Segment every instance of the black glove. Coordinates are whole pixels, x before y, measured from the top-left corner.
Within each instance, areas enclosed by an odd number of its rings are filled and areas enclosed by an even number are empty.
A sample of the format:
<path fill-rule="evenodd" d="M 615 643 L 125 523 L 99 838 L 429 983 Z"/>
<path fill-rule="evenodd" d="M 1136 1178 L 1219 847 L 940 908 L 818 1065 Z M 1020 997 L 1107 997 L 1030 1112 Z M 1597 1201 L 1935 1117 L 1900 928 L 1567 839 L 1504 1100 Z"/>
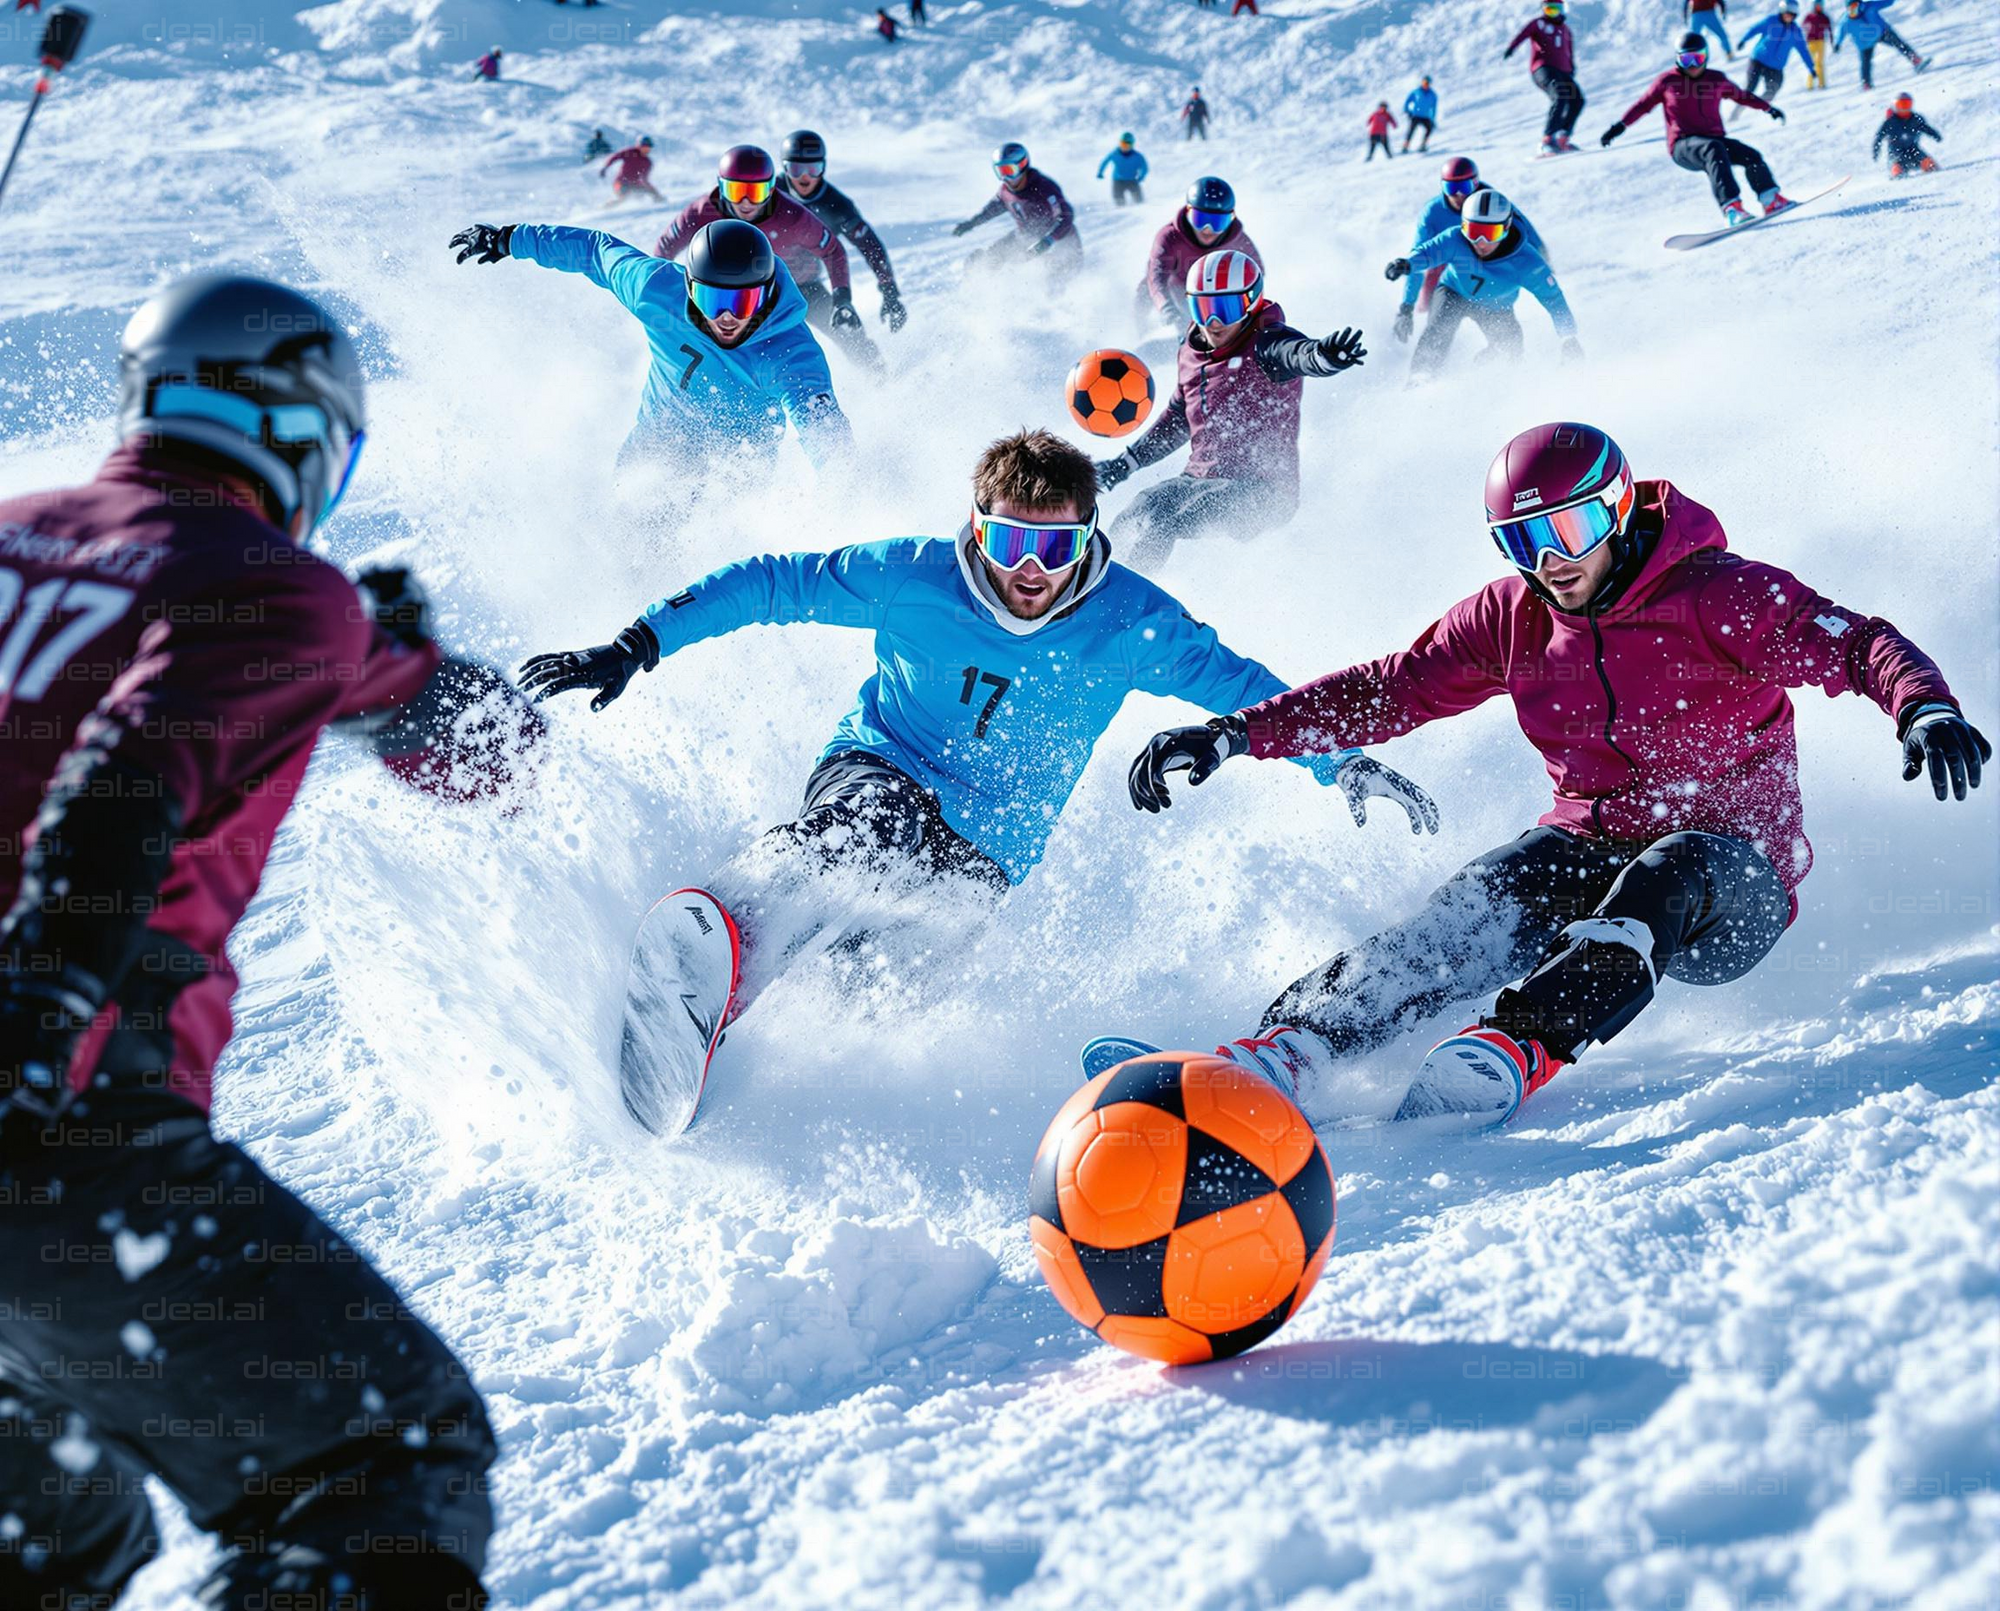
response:
<path fill-rule="evenodd" d="M 1410 304 L 1404 304 L 1398 308 L 1393 329 L 1394 338 L 1400 343 L 1408 343 L 1412 335 L 1414 309 Z"/>
<path fill-rule="evenodd" d="M 0 1112 L 14 1102 L 51 1118 L 68 1100 L 68 1073 L 77 1041 L 105 1002 L 101 983 L 66 969 L 59 975 L 12 976 L 0 982 Z"/>
<path fill-rule="evenodd" d="M 953 226 L 952 232 L 954 236 L 962 236 L 971 231 L 975 226 L 972 220 L 963 220 Z"/>
<path fill-rule="evenodd" d="M 1227 758 L 1247 751 L 1247 730 L 1240 716 L 1213 718 L 1204 725 L 1173 729 L 1157 734 L 1132 764 L 1127 782 L 1134 807 L 1156 814 L 1171 805 L 1164 778 L 1169 771 L 1186 768 L 1190 786 L 1202 784 Z"/>
<path fill-rule="evenodd" d="M 831 327 L 836 330 L 847 328 L 860 329 L 863 325 L 858 311 L 853 307 L 851 288 L 835 288 L 832 293 L 832 311 L 830 319 Z"/>
<path fill-rule="evenodd" d="M 537 704 L 556 694 L 589 688 L 597 690 L 590 709 L 600 712 L 623 693 L 632 676 L 641 669 L 650 671 L 659 662 L 658 644 L 651 630 L 640 622 L 622 631 L 612 643 L 582 650 L 546 653 L 531 657 L 520 667 L 520 686 Z"/>
<path fill-rule="evenodd" d="M 1627 126 L 1621 121 L 1613 123 L 1600 137 L 1600 145 L 1607 147 L 1625 132 Z"/>
<path fill-rule="evenodd" d="M 1911 782 L 1927 769 L 1935 796 L 1941 801 L 1947 798 L 1947 788 L 1961 802 L 1981 782 L 1982 764 L 1992 758 L 1992 748 L 1987 739 L 1955 710 L 1940 702 L 1921 705 L 1905 717 L 1901 738 L 1904 756 L 1903 779 Z"/>
<path fill-rule="evenodd" d="M 900 332 L 907 320 L 907 312 L 896 288 L 892 286 L 883 288 L 881 300 L 881 316 L 888 324 L 892 333 Z"/>
<path fill-rule="evenodd" d="M 1782 123 L 1786 121 L 1786 116 L 1783 110 L 1774 106 L 1768 108 L 1769 114 L 1775 121 Z"/>
<path fill-rule="evenodd" d="M 1391 282 L 1396 282 L 1411 272 L 1411 265 L 1407 259 L 1399 257 L 1391 260 L 1384 270 L 1385 278 Z"/>
<path fill-rule="evenodd" d="M 1102 493 L 1114 489 L 1132 474 L 1135 467 L 1128 454 L 1122 453 L 1112 458 L 1097 462 L 1095 466 L 1098 490 Z"/>
<path fill-rule="evenodd" d="M 483 264 L 497 263 L 509 255 L 511 238 L 516 226 L 494 226 L 482 223 L 471 226 L 452 237 L 447 249 L 461 248 L 455 261 L 461 265 L 470 257 Z"/>
<path fill-rule="evenodd" d="M 371 568 L 353 578 L 363 606 L 387 634 L 407 647 L 418 648 L 430 641 L 429 600 L 421 586 L 405 567 Z"/>
<path fill-rule="evenodd" d="M 1337 372 L 1357 366 L 1364 361 L 1366 354 L 1361 331 L 1345 327 L 1338 332 L 1327 336 L 1316 344 L 1320 357 Z"/>

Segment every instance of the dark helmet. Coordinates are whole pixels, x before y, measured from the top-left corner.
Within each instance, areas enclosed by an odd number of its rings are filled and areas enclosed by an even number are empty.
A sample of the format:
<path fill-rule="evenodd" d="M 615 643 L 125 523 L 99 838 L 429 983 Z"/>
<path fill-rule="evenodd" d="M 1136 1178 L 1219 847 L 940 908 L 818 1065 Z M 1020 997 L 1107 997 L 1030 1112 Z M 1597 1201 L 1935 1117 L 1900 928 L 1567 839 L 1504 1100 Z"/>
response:
<path fill-rule="evenodd" d="M 1030 164 L 1030 155 L 1025 145 L 1017 141 L 1007 141 L 996 149 L 991 160 L 996 171 L 1007 166 L 1025 166 Z"/>
<path fill-rule="evenodd" d="M 1679 51 L 1685 53 L 1700 53 L 1706 58 L 1708 47 L 1705 36 L 1698 32 L 1689 32 L 1683 35 L 1678 47 Z"/>
<path fill-rule="evenodd" d="M 826 146 L 822 137 L 814 130 L 799 129 L 786 136 L 781 149 L 781 159 L 787 162 L 825 162 L 827 158 Z"/>
<path fill-rule="evenodd" d="M 275 283 L 239 275 L 205 274 L 181 280 L 144 304 L 127 323 L 121 342 L 120 439 L 165 438 L 194 445 L 239 467 L 265 488 L 285 525 L 303 510 L 308 532 L 326 517 L 343 491 L 364 433 L 363 379 L 355 348 L 337 320 L 316 302 Z"/>
<path fill-rule="evenodd" d="M 640 148 L 647 149 L 652 148 L 654 143 L 652 139 L 649 135 L 641 135 L 636 143 Z"/>
<path fill-rule="evenodd" d="M 768 285 L 775 277 L 775 256 L 767 236 L 755 226 L 740 219 L 724 219 L 709 223 L 696 234 L 685 255 L 685 267 L 690 280 L 724 289 Z"/>
<path fill-rule="evenodd" d="M 1236 201 L 1232 187 L 1224 180 L 1215 176 L 1203 176 L 1193 182 L 1186 193 L 1185 204 L 1190 209 L 1209 212 L 1235 212 Z"/>
<path fill-rule="evenodd" d="M 1441 171 L 1441 180 L 1448 183 L 1454 182 L 1463 183 L 1478 180 L 1478 170 L 1474 160 L 1466 156 L 1456 156 L 1446 160 Z"/>

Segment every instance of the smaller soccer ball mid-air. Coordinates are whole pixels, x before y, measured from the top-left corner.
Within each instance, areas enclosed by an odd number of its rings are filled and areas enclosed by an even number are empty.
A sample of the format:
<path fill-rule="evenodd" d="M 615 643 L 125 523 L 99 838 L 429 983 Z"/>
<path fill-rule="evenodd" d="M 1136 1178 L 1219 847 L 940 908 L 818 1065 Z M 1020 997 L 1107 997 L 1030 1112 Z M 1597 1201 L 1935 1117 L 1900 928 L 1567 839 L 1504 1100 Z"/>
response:
<path fill-rule="evenodd" d="M 1085 1083 L 1060 1109 L 1037 1150 L 1030 1185 L 1031 1239 L 1043 1277 L 1063 1308 L 1102 1339 L 1138 1356 L 1185 1365 L 1236 1354 L 1267 1338 L 1295 1314 L 1315 1285 L 1335 1239 L 1335 1187 L 1326 1155 L 1297 1105 L 1261 1077 L 1213 1055 L 1169 1051 L 1129 1060 Z"/>
<path fill-rule="evenodd" d="M 1067 401 L 1072 416 L 1086 431 L 1101 437 L 1122 437 L 1136 430 L 1148 419 L 1154 402 L 1154 385 L 1150 369 L 1134 354 L 1114 348 L 1091 352 L 1076 363 L 1067 380 Z"/>

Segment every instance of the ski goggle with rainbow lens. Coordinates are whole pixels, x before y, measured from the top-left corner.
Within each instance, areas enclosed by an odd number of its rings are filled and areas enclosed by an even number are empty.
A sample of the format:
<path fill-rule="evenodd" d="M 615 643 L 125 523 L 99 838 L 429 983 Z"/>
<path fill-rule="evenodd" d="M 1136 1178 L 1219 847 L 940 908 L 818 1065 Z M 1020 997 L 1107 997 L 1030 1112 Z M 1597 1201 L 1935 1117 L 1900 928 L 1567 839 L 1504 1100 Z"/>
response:
<path fill-rule="evenodd" d="M 1044 523 L 1018 520 L 989 515 L 974 503 L 970 528 L 982 555 L 1001 571 L 1014 572 L 1032 556 L 1044 572 L 1055 572 L 1082 560 L 1098 527 L 1094 508 L 1086 522 Z"/>
<path fill-rule="evenodd" d="M 1704 50 L 1686 50 L 1678 53 L 1676 57 L 1677 66 L 1683 70 L 1692 70 L 1706 65 L 1708 53 Z"/>
<path fill-rule="evenodd" d="M 688 294 L 697 311 L 704 319 L 712 321 L 719 315 L 728 314 L 740 320 L 752 317 L 762 306 L 771 289 L 769 284 L 735 287 L 716 286 L 689 279 Z"/>
<path fill-rule="evenodd" d="M 826 164 L 824 160 L 813 160 L 809 161 L 787 161 L 784 165 L 786 174 L 793 179 L 808 178 L 818 178 L 824 175 Z"/>
<path fill-rule="evenodd" d="M 1470 241 L 1497 243 L 1503 239 L 1509 226 L 1509 220 L 1486 222 L 1466 220 L 1461 223 L 1462 234 Z"/>
<path fill-rule="evenodd" d="M 775 181 L 770 179 L 754 180 L 739 180 L 724 178 L 718 180 L 718 185 L 724 200 L 732 204 L 748 202 L 760 204 L 769 200 L 773 192 Z"/>
<path fill-rule="evenodd" d="M 1018 178 L 1025 174 L 1030 165 L 1027 160 L 1010 163 L 996 161 L 992 166 L 996 175 L 1004 180 L 1010 180 Z"/>
<path fill-rule="evenodd" d="M 1636 496 L 1630 480 L 1622 476 L 1599 493 L 1582 502 L 1520 520 L 1488 524 L 1491 536 L 1505 557 L 1517 568 L 1534 573 L 1545 555 L 1580 560 L 1625 526 Z"/>
<path fill-rule="evenodd" d="M 1233 212 L 1223 211 L 1207 211 L 1190 208 L 1186 211 L 1190 228 L 1197 230 L 1205 229 L 1220 234 L 1226 231 L 1233 221 Z"/>

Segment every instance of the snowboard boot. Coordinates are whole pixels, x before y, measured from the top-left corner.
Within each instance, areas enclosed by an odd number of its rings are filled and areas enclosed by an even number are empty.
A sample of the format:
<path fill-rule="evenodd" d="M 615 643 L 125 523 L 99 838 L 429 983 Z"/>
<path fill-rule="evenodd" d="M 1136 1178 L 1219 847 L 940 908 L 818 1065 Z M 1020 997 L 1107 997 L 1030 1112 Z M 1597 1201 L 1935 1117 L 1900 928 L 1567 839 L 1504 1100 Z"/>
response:
<path fill-rule="evenodd" d="M 1763 215 L 1769 217 L 1794 205 L 1788 198 L 1784 197 L 1780 191 L 1773 189 L 1759 197 L 1763 207 Z"/>
<path fill-rule="evenodd" d="M 1253 1037 L 1234 1040 L 1216 1048 L 1216 1055 L 1267 1079 L 1296 1104 L 1303 1078 L 1328 1063 L 1330 1056 L 1323 1042 L 1310 1033 L 1286 1026 L 1274 1026 Z"/>
<path fill-rule="evenodd" d="M 1499 1029 L 1476 1025 L 1434 1046 L 1413 1080 L 1394 1118 L 1398 1120 L 1453 1116 L 1471 1117 L 1487 1124 L 1503 1124 L 1512 1118 L 1524 1101 L 1566 1065 L 1551 1055 L 1535 1040 L 1518 1041 Z"/>
<path fill-rule="evenodd" d="M 1728 227 L 1735 228 L 1754 221 L 1754 216 L 1740 199 L 1733 199 L 1723 205 L 1723 216 Z"/>

